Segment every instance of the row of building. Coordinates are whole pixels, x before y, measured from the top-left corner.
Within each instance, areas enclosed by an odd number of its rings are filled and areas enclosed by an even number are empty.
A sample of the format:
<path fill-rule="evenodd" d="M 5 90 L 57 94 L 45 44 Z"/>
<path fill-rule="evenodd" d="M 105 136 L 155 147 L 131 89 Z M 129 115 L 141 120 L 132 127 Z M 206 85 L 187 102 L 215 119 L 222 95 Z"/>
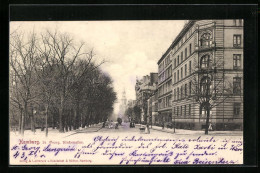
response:
<path fill-rule="evenodd" d="M 136 90 L 136 104 L 142 109 L 141 118 L 142 122 L 148 122 L 154 125 L 162 125 L 170 127 L 174 124 L 176 128 L 189 129 L 200 129 L 205 125 L 206 117 L 206 109 L 202 99 L 209 99 L 212 107 L 210 113 L 210 122 L 216 130 L 238 129 L 243 130 L 243 33 L 243 20 L 190 20 L 185 25 L 166 51 L 158 61 L 158 73 L 152 73 L 136 81 L 135 92 Z"/>

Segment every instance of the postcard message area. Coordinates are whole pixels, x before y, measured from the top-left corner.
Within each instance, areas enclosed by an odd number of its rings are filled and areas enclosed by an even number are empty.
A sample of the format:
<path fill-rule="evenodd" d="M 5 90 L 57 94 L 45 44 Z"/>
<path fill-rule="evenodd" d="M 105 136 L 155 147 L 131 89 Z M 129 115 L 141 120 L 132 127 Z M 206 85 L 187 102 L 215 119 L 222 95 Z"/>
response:
<path fill-rule="evenodd" d="M 115 134 L 111 135 L 83 134 L 74 139 L 73 136 L 64 138 L 41 138 L 36 135 L 32 138 L 17 136 L 11 136 L 10 143 L 10 164 L 13 165 L 102 165 L 106 164 L 111 165 L 134 165 L 143 164 L 147 165 L 158 164 L 192 164 L 196 165 L 201 164 L 243 164 L 243 138 L 240 136 L 212 136 L 208 135 L 194 136 L 185 136 L 170 134 L 160 137 L 154 137 L 146 135 L 129 135 L 123 134 L 117 135 Z"/>

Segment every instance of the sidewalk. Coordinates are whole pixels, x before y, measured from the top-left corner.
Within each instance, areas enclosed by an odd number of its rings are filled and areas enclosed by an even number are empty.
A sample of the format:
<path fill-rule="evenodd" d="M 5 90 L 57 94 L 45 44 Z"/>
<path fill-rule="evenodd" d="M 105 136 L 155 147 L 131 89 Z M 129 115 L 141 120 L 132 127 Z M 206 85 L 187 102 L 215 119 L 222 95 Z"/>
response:
<path fill-rule="evenodd" d="M 175 129 L 175 133 L 174 133 L 174 129 L 166 128 L 166 126 L 163 130 L 161 126 L 155 126 L 153 125 L 150 129 L 164 132 L 169 133 L 170 133 L 177 135 L 204 135 L 205 133 L 205 131 L 203 130 L 195 130 L 179 129 Z M 243 136 L 243 131 L 209 131 L 209 135 L 226 136 L 226 135 L 229 136 Z M 141 125 L 139 124 L 138 124 L 139 126 Z"/>
<path fill-rule="evenodd" d="M 97 123 L 99 124 L 94 124 L 88 127 L 84 126 L 86 127 L 81 128 L 81 127 L 78 129 L 74 130 L 74 132 L 78 133 L 83 132 L 83 133 L 88 131 L 91 130 L 93 131 L 91 132 L 95 132 L 102 128 L 102 123 Z"/>

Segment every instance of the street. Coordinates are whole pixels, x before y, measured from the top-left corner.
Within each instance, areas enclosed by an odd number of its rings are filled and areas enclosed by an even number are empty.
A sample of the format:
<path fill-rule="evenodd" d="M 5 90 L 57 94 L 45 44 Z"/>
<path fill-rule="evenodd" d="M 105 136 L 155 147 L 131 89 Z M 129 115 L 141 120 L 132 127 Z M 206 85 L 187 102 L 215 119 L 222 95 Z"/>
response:
<path fill-rule="evenodd" d="M 97 135 L 122 136 L 136 136 L 159 137 L 163 137 L 170 138 L 183 137 L 185 138 L 193 136 L 209 136 L 207 137 L 214 136 L 218 136 L 222 138 L 228 137 L 242 138 L 243 136 L 243 132 L 241 131 L 210 131 L 208 135 L 204 135 L 205 131 L 203 130 L 194 130 L 176 129 L 174 134 L 174 129 L 169 129 L 156 126 L 152 126 L 152 128 L 150 128 L 150 133 L 148 134 L 144 132 L 141 132 L 139 128 L 141 127 L 141 125 L 136 123 L 135 128 L 130 128 L 130 124 L 129 123 L 125 123 L 123 122 L 121 126 L 120 124 L 118 129 L 115 129 L 115 121 L 113 127 L 109 128 L 108 127 L 102 128 L 102 123 L 97 124 L 89 127 L 70 131 L 65 133 L 61 133 L 56 129 L 48 128 L 49 134 L 47 138 L 52 139 L 52 138 L 59 139 L 73 139 L 90 138 Z M 41 138 L 45 136 L 45 131 L 41 131 L 40 129 L 36 129 L 36 132 L 34 133 L 29 130 L 24 131 L 24 136 L 27 138 Z M 18 132 L 10 132 L 11 138 L 15 138 L 20 136 Z"/>
<path fill-rule="evenodd" d="M 135 128 L 130 128 L 130 124 L 128 121 L 127 123 L 123 122 L 121 126 L 120 124 L 118 129 L 115 129 L 115 123 L 113 123 L 113 127 L 109 128 L 108 127 L 102 128 L 102 124 L 101 123 L 90 127 L 79 130 L 71 131 L 74 132 L 66 137 L 68 137 L 72 135 L 74 136 L 78 136 L 79 134 L 83 135 L 84 133 L 89 134 L 87 133 L 106 134 L 118 134 L 116 133 L 125 134 L 137 135 L 158 136 L 165 136 L 165 137 L 169 135 L 172 136 L 172 135 L 185 136 L 189 135 L 196 136 L 204 135 L 204 130 L 200 130 L 194 131 L 195 130 L 176 129 L 174 134 L 174 130 L 166 128 L 162 129 L 162 127 L 154 126 L 150 127 L 150 134 L 146 134 L 145 132 L 141 132 L 139 128 L 142 126 L 140 124 L 136 124 Z M 217 136 L 242 136 L 244 132 L 240 131 L 232 131 L 232 133 L 229 131 L 211 131 L 208 136 L 212 135 Z"/>

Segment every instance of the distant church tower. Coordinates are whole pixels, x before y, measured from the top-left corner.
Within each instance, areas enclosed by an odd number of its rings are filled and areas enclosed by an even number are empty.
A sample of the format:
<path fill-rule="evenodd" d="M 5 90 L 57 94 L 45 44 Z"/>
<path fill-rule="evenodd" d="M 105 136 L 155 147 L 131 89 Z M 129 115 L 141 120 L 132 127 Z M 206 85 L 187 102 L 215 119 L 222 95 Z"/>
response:
<path fill-rule="evenodd" d="M 122 94 L 122 96 L 121 103 L 126 106 L 127 102 L 125 88 Z"/>
<path fill-rule="evenodd" d="M 127 102 L 125 88 L 122 94 L 122 97 L 120 102 L 119 113 L 118 117 L 121 118 L 123 119 L 121 120 L 125 120 L 127 117 L 126 118 L 125 113 L 127 106 Z"/>

